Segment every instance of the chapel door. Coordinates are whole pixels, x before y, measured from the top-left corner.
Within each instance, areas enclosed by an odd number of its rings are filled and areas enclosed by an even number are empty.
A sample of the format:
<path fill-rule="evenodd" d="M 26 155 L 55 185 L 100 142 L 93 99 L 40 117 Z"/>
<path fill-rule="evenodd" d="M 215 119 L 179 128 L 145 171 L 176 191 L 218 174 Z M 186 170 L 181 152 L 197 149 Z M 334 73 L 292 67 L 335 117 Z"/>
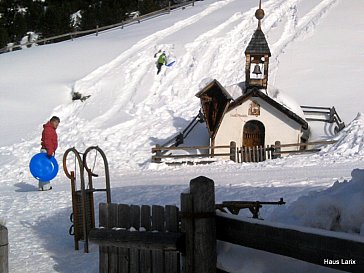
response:
<path fill-rule="evenodd" d="M 242 146 L 246 147 L 263 146 L 264 148 L 265 133 L 265 129 L 264 125 L 260 121 L 252 120 L 253 121 L 249 121 L 244 125 L 243 132 L 243 141 Z"/>

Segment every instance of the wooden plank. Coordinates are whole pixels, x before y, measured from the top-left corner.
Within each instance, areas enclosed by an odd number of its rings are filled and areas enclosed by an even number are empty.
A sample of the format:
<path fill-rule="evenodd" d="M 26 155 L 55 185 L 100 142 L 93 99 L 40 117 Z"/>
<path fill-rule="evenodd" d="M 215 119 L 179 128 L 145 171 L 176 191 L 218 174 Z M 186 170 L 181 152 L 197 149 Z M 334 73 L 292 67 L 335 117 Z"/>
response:
<path fill-rule="evenodd" d="M 116 247 L 112 246 L 108 248 L 109 264 L 109 268 L 108 272 L 111 273 L 118 273 L 118 251 Z M 114 203 L 110 203 L 108 207 L 108 223 L 107 227 L 109 228 L 113 228 L 118 226 L 118 205 Z"/>
<path fill-rule="evenodd" d="M 155 231 L 159 231 L 164 232 L 165 230 L 165 222 L 164 211 L 164 207 L 156 205 L 153 205 L 152 208 L 152 230 Z"/>
<path fill-rule="evenodd" d="M 308 150 L 304 150 L 292 151 L 287 151 L 273 152 L 273 155 L 290 154 L 294 154 L 307 153 L 315 153 L 320 151 L 320 149 L 312 149 Z"/>
<path fill-rule="evenodd" d="M 332 108 L 328 107 L 314 106 L 307 106 L 303 105 L 299 107 L 304 108 L 319 109 L 329 110 Z M 306 111 L 304 110 L 303 110 L 304 112 Z"/>
<path fill-rule="evenodd" d="M 109 269 L 108 262 L 109 257 L 108 254 L 108 248 L 106 247 L 100 246 L 99 249 L 99 272 L 102 273 L 108 273 Z M 99 206 L 99 226 L 101 227 L 105 227 L 106 229 L 108 222 L 108 207 L 109 205 L 105 203 L 100 203 Z"/>
<path fill-rule="evenodd" d="M 151 229 L 151 210 L 150 206 L 146 205 L 142 205 L 141 208 L 141 227 L 145 229 L 145 231 L 150 231 Z"/>
<path fill-rule="evenodd" d="M 6 227 L 2 225 L 0 225 L 0 272 L 5 273 L 9 273 L 9 271 L 8 264 L 9 266 L 8 259 L 9 248 L 8 243 L 8 231 Z"/>
<path fill-rule="evenodd" d="M 179 230 L 179 210 L 177 206 L 171 205 L 166 205 L 165 209 L 166 227 L 166 231 L 171 232 L 178 232 Z"/>
<path fill-rule="evenodd" d="M 152 152 L 160 151 L 162 150 L 166 151 L 171 150 L 190 150 L 203 149 L 208 150 L 212 148 L 212 149 L 225 148 L 230 148 L 230 146 L 228 145 L 221 145 L 219 146 L 195 146 L 177 147 L 165 147 L 161 146 L 153 148 L 152 147 Z"/>
<path fill-rule="evenodd" d="M 194 260 L 194 267 L 192 272 L 205 273 L 216 273 L 216 267 L 217 258 L 216 249 L 216 235 L 215 212 L 215 200 L 214 181 L 206 177 L 200 176 L 190 181 L 190 192 L 193 197 L 194 242 L 194 255 L 199 258 Z"/>
<path fill-rule="evenodd" d="M 179 217 L 178 215 L 179 211 L 177 207 L 168 205 L 165 207 L 166 231 L 171 232 L 178 232 L 179 230 Z M 166 272 L 171 273 L 179 273 L 180 271 L 180 261 L 179 257 L 180 257 L 179 253 L 168 251 L 170 252 L 165 252 L 165 264 Z"/>
<path fill-rule="evenodd" d="M 248 152 L 247 147 L 244 147 L 244 162 L 248 162 Z"/>
<path fill-rule="evenodd" d="M 119 229 L 121 230 L 105 228 L 100 229 L 96 228 L 91 230 L 92 238 L 92 242 L 102 246 L 122 247 L 135 249 L 162 250 L 173 251 L 182 250 L 183 246 L 184 235 L 182 233 L 168 232 L 169 233 L 147 231 L 143 232 L 133 232 L 125 230 Z"/>
<path fill-rule="evenodd" d="M 152 231 L 156 231 L 165 232 L 165 228 L 164 207 L 155 205 L 153 205 L 152 208 Z M 152 272 L 155 273 L 169 273 L 165 271 L 164 264 L 164 252 L 161 250 L 156 250 L 152 252 L 152 261 L 153 267 Z"/>
<path fill-rule="evenodd" d="M 129 229 L 130 227 L 130 206 L 125 204 L 119 204 L 118 207 L 118 227 L 121 228 Z M 120 247 L 119 249 L 118 247 L 118 264 L 119 272 L 125 273 L 129 273 L 130 250 L 129 249 L 124 247 Z"/>
<path fill-rule="evenodd" d="M 170 162 L 165 162 L 166 165 L 176 166 L 177 165 L 203 165 L 210 164 L 215 162 L 217 161 L 213 160 L 211 161 L 186 161 Z"/>
<path fill-rule="evenodd" d="M 303 231 L 286 228 L 265 225 L 261 222 L 246 222 L 241 220 L 228 218 L 218 215 L 216 218 L 217 239 L 239 245 L 261 250 L 294 258 L 318 265 L 334 268 L 340 270 L 360 273 L 364 272 L 364 243 L 355 241 L 347 240 L 335 237 L 336 232 L 325 231 L 325 235 L 321 235 L 322 230 L 307 228 Z M 329 264 L 324 262 L 327 260 L 347 261 L 354 260 L 357 264 L 349 265 L 340 263 L 336 264 Z"/>
<path fill-rule="evenodd" d="M 275 146 L 277 147 L 294 147 L 298 146 L 315 145 L 321 145 L 334 144 L 338 142 L 335 140 L 331 140 L 333 141 L 319 141 L 303 143 L 297 143 L 285 144 L 281 144 Z"/>
<path fill-rule="evenodd" d="M 260 146 L 260 153 L 261 161 L 265 161 L 265 147 L 264 146 Z"/>
<path fill-rule="evenodd" d="M 131 248 L 130 251 L 130 273 L 139 273 L 140 257 L 140 250 L 136 248 Z M 140 225 L 140 207 L 135 205 L 131 205 L 130 208 L 130 213 L 131 211 L 130 218 L 131 228 L 133 228 L 138 231 L 139 231 Z"/>
<path fill-rule="evenodd" d="M 168 158 L 192 158 L 201 157 L 224 156 L 230 156 L 230 153 L 217 153 L 219 154 L 214 153 L 210 153 L 208 154 L 195 154 L 177 155 L 168 155 L 152 156 L 153 159 Z"/>
<path fill-rule="evenodd" d="M 140 272 L 143 273 L 151 273 L 152 271 L 152 253 L 150 250 L 146 250 L 142 249 L 141 251 L 140 249 Z M 142 205 L 141 210 L 141 227 L 145 229 L 146 231 L 150 231 L 151 229 L 151 210 L 150 206 L 144 205 Z"/>
<path fill-rule="evenodd" d="M 248 162 L 252 162 L 252 148 L 251 147 L 247 147 L 248 149 Z"/>
<path fill-rule="evenodd" d="M 186 251 L 181 254 L 184 256 L 183 263 L 183 268 L 182 272 L 189 272 L 193 273 L 193 267 L 195 255 L 194 254 L 193 240 L 194 236 L 194 229 L 193 222 L 191 217 L 184 217 L 184 215 L 189 215 L 193 213 L 193 201 L 191 193 L 181 193 L 181 213 L 182 211 L 181 228 L 182 232 L 184 232 L 186 237 L 185 243 L 186 243 L 185 247 Z"/>

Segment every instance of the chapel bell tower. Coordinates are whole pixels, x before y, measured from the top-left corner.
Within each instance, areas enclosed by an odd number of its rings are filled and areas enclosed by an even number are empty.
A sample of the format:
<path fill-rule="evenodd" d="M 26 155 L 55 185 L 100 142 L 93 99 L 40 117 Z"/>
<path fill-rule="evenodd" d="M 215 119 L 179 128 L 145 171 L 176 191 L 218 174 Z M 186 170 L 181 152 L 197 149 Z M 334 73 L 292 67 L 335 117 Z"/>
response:
<path fill-rule="evenodd" d="M 246 61 L 245 74 L 246 72 L 246 80 L 245 84 L 247 90 L 254 87 L 261 89 L 267 89 L 268 75 L 269 58 L 271 55 L 269 47 L 264 34 L 261 29 L 261 21 L 264 17 L 264 11 L 261 7 L 261 0 L 260 0 L 259 5 L 259 9 L 256 9 L 255 16 L 258 20 L 258 27 L 254 33 L 250 42 L 248 46 L 245 51 Z"/>

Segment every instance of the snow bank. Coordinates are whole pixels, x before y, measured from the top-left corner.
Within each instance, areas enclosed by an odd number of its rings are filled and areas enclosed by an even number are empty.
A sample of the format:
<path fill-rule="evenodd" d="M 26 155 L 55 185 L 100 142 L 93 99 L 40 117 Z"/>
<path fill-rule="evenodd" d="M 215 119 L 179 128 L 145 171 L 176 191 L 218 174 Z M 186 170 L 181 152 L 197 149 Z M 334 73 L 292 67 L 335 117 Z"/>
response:
<path fill-rule="evenodd" d="M 329 153 L 336 156 L 342 156 L 346 157 L 351 156 L 364 156 L 364 113 L 358 113 L 356 118 L 343 130 L 339 134 L 336 138 L 338 142 L 337 143 L 322 150 L 322 153 Z"/>
<path fill-rule="evenodd" d="M 303 196 L 289 206 L 277 208 L 271 215 L 271 220 L 286 223 L 311 227 L 329 230 L 346 232 L 351 233 L 357 233 L 364 236 L 364 170 L 354 169 L 351 174 L 353 178 L 349 181 L 345 180 L 342 182 L 336 181 L 333 186 L 325 190 L 316 192 L 312 192 L 306 196 Z"/>

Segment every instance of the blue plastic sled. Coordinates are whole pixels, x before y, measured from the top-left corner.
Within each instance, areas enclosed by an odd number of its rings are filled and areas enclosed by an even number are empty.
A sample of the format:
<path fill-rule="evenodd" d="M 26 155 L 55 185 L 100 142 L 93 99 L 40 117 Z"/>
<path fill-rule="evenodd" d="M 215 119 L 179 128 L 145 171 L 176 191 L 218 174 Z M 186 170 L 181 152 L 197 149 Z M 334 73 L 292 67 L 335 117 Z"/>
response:
<path fill-rule="evenodd" d="M 33 176 L 33 177 L 42 182 L 50 181 L 51 180 L 57 175 L 59 167 L 57 162 L 55 158 L 52 156 L 49 160 L 46 153 L 39 153 L 35 155 L 34 155 L 30 161 L 29 167 L 30 171 Z"/>
<path fill-rule="evenodd" d="M 176 61 L 173 61 L 171 62 L 166 65 L 167 67 L 171 67 Z"/>

